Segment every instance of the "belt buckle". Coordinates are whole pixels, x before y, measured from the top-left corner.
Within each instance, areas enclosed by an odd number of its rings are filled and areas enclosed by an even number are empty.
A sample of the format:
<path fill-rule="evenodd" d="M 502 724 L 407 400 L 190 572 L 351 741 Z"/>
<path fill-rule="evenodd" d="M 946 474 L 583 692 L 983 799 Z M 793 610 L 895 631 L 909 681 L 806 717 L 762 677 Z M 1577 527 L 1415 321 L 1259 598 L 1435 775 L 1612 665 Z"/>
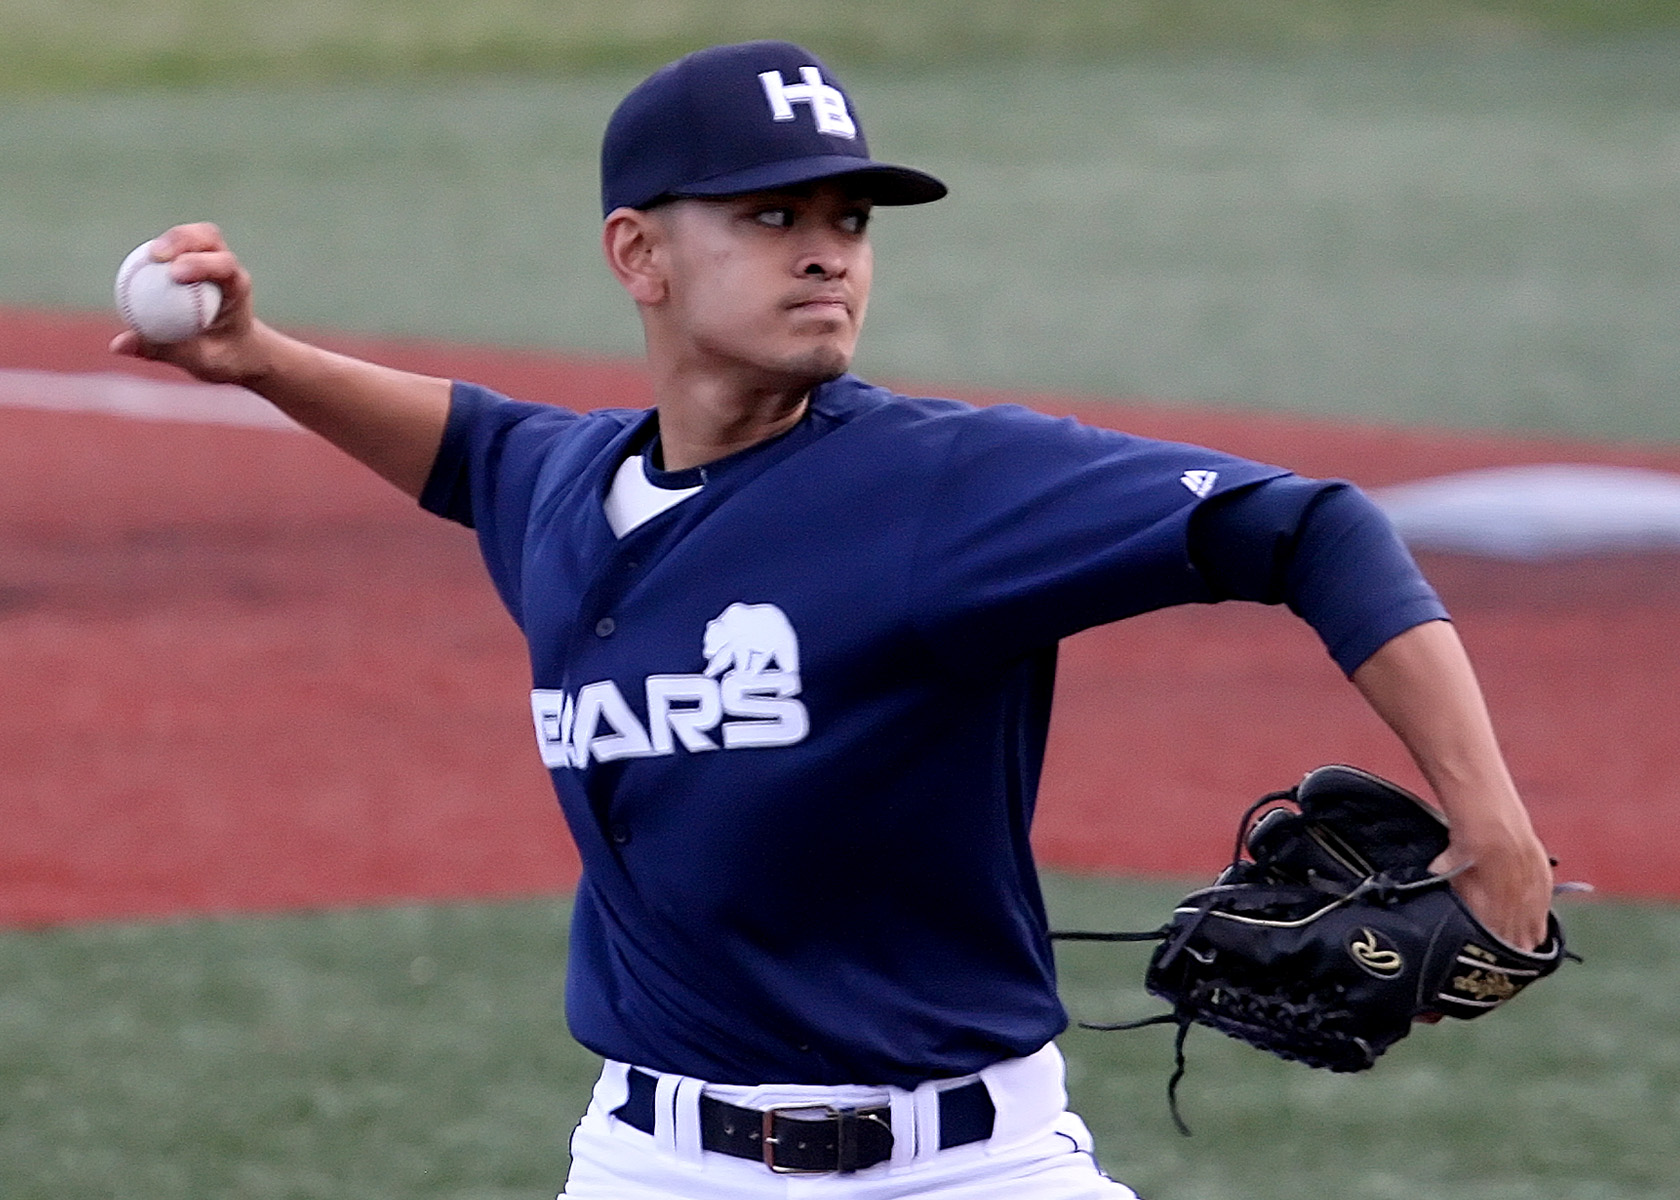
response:
<path fill-rule="evenodd" d="M 816 1103 L 789 1102 L 770 1105 L 762 1110 L 761 1141 L 762 1163 L 775 1174 L 826 1174 L 838 1171 L 839 1151 L 837 1146 L 835 1168 L 804 1168 L 779 1165 L 775 1160 L 775 1148 L 780 1142 L 774 1134 L 774 1121 L 778 1113 L 789 1111 L 822 1111 L 831 1119 L 841 1116 L 841 1110 L 832 1105 Z"/>
<path fill-rule="evenodd" d="M 803 1175 L 845 1173 L 847 1153 L 847 1122 L 865 1120 L 884 1125 L 873 1112 L 860 1115 L 860 1109 L 853 1107 L 839 1107 L 831 1104 L 799 1102 L 769 1105 L 762 1110 L 761 1141 L 762 1160 L 765 1167 L 776 1174 Z M 781 1142 L 774 1134 L 776 1114 L 789 1111 L 815 1111 L 824 1113 L 826 1118 L 835 1122 L 835 1164 L 831 1167 L 797 1167 L 777 1163 L 775 1147 Z"/>

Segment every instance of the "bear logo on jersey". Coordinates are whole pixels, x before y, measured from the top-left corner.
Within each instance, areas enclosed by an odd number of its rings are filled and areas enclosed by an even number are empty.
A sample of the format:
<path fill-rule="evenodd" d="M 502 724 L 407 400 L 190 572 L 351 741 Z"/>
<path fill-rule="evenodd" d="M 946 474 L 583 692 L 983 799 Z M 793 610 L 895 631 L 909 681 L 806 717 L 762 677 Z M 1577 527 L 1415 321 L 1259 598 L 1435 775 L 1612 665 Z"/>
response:
<path fill-rule="evenodd" d="M 642 682 L 643 709 L 639 715 L 613 680 L 600 680 L 571 691 L 538 688 L 532 691 L 532 710 L 538 744 L 544 764 L 551 769 L 586 767 L 592 762 L 676 754 L 679 746 L 688 752 L 795 745 L 809 733 L 809 717 L 802 701 L 798 638 L 785 613 L 777 605 L 736 602 L 706 625 L 701 643 L 706 666 L 701 673 L 649 675 Z"/>
<path fill-rule="evenodd" d="M 797 637 L 791 624 L 780 608 L 772 604 L 746 604 L 737 602 L 727 607 L 722 614 L 707 624 L 702 650 L 708 660 L 705 675 L 716 677 L 728 671 L 757 675 L 765 673 L 773 662 L 781 671 L 797 676 L 800 670 Z"/>

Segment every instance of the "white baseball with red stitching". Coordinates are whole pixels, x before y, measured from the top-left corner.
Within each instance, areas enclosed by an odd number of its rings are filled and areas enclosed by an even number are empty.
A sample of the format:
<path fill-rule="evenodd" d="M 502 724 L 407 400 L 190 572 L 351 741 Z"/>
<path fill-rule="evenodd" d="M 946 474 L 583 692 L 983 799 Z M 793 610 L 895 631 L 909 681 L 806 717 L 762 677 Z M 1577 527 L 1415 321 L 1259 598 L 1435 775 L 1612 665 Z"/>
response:
<path fill-rule="evenodd" d="M 126 258 L 118 271 L 115 288 L 116 306 L 124 322 L 147 341 L 162 344 L 182 341 L 204 331 L 215 319 L 222 300 L 220 288 L 213 282 L 178 283 L 171 277 L 169 265 L 155 260 L 151 256 L 152 241 L 136 247 Z"/>

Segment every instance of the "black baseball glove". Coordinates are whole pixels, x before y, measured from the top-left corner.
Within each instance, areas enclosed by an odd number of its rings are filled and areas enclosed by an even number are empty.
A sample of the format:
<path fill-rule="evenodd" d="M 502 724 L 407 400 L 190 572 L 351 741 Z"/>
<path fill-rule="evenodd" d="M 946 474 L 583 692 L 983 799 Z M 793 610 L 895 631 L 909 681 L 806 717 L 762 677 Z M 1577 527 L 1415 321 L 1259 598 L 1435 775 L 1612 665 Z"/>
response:
<path fill-rule="evenodd" d="M 1355 767 L 1331 764 L 1308 773 L 1295 788 L 1262 796 L 1243 816 L 1232 861 L 1211 886 L 1188 894 L 1163 928 L 1145 933 L 1058 932 L 1052 937 L 1083 940 L 1160 940 L 1144 976 L 1147 990 L 1172 1005 L 1169 1012 L 1139 1021 L 1087 1028 L 1126 1029 L 1161 1023 L 1178 1024 L 1177 1068 L 1168 1087 L 1174 1120 L 1188 1134 L 1177 1110 L 1176 1088 L 1184 1072 L 1184 1038 L 1197 1022 L 1283 1057 L 1341 1073 L 1367 1069 L 1417 1021 L 1480 1017 L 1555 970 L 1566 956 L 1561 928 L 1553 914 L 1545 944 L 1529 953 L 1490 934 L 1430 865 L 1447 846 L 1447 824 L 1437 811 L 1403 788 Z"/>

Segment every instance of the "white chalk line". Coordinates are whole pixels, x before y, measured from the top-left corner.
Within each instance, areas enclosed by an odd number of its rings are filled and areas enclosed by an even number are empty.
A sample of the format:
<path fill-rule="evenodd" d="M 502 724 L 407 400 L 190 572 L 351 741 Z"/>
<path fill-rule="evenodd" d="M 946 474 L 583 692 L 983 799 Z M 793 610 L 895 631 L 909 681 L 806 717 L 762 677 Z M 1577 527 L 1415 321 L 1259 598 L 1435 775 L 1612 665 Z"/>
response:
<path fill-rule="evenodd" d="M 1637 468 L 1584 464 L 1554 463 L 1475 470 L 1371 490 L 1371 495 L 1411 547 L 1497 558 L 1532 561 L 1620 551 L 1680 550 L 1680 475 Z M 73 373 L 0 369 L 0 405 L 57 411 L 102 413 L 131 418 L 294 431 L 302 428 L 254 394 L 234 386 L 150 380 L 117 373 Z"/>
<path fill-rule="evenodd" d="M 237 386 L 151 380 L 119 373 L 72 373 L 19 369 L 0 369 L 0 406 L 67 412 L 97 413 L 137 419 L 297 431 L 302 428 L 257 395 Z"/>
<path fill-rule="evenodd" d="M 1680 550 L 1680 475 L 1647 469 L 1591 464 L 1551 463 L 1474 470 L 1372 490 L 1372 498 L 1387 514 L 1410 546 L 1506 559 L 1534 561 L 1600 553 Z"/>

